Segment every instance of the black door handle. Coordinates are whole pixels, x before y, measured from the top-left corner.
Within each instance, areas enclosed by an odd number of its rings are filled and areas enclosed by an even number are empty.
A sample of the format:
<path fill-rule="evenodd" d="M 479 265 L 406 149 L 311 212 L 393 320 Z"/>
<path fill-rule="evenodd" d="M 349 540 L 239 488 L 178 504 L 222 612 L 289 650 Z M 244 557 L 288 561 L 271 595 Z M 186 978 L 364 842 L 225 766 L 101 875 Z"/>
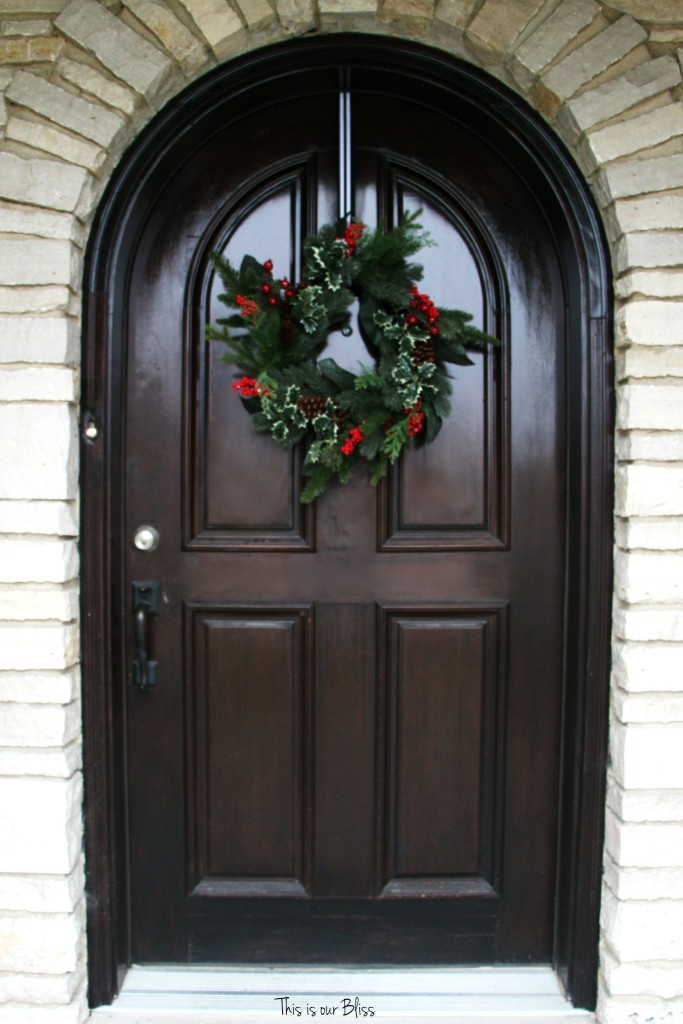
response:
<path fill-rule="evenodd" d="M 158 684 L 158 661 L 150 660 L 148 647 L 149 635 L 149 615 L 159 615 L 160 607 L 160 587 L 158 583 L 147 581 L 132 582 L 132 604 L 135 658 L 133 664 L 133 683 L 143 691 Z"/>

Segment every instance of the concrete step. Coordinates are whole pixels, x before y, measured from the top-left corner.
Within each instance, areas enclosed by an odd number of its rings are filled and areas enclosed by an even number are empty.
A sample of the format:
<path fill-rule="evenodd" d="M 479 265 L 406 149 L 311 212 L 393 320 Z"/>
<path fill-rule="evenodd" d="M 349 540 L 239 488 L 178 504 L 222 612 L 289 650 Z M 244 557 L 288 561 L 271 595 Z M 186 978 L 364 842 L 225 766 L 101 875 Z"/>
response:
<path fill-rule="evenodd" d="M 265 1024 L 341 1020 L 349 1024 L 376 1019 L 384 1024 L 541 1024 L 593 1024 L 594 1015 L 570 1007 L 558 979 L 550 967 L 508 968 L 361 968 L 330 970 L 326 967 L 275 967 L 270 968 L 154 967 L 133 967 L 128 973 L 120 995 L 112 1006 L 92 1011 L 91 1024 Z"/>

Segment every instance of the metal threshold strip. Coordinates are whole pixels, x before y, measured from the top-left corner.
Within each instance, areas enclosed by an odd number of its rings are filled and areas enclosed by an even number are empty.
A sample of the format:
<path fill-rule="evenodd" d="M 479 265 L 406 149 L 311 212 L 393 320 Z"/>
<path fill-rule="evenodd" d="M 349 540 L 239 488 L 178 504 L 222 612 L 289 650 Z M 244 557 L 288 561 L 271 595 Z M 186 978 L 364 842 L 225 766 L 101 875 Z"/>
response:
<path fill-rule="evenodd" d="M 278 967 L 133 967 L 127 974 L 121 993 L 113 1005 L 92 1011 L 92 1024 L 269 1024 L 273 1022 L 339 1020 L 350 1022 L 378 1020 L 385 1024 L 417 1024 L 421 1021 L 448 1024 L 593 1024 L 594 1014 L 571 1007 L 554 972 L 548 967 L 509 968 L 503 967 L 463 968 L 376 968 Z"/>

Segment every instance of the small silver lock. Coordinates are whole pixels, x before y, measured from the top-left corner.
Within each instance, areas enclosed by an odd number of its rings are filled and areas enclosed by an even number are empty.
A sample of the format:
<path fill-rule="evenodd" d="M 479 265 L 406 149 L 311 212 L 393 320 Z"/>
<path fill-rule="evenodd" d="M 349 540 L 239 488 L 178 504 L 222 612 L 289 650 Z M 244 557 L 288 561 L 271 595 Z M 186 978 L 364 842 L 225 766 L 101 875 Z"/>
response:
<path fill-rule="evenodd" d="M 160 541 L 160 536 L 155 527 L 148 525 L 142 525 L 136 529 L 133 535 L 133 541 L 134 545 L 138 550 L 147 552 L 155 550 L 158 546 Z"/>

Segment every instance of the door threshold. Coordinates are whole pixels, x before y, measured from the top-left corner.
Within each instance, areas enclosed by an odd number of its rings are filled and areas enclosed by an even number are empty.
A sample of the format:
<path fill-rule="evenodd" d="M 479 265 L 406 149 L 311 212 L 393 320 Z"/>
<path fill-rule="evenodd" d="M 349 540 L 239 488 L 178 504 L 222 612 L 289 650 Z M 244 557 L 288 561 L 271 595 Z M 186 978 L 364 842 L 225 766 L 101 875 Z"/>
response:
<path fill-rule="evenodd" d="M 592 1024 L 596 1017 L 587 1011 L 574 1009 L 567 1001 L 557 976 L 549 966 L 517 967 L 340 968 L 275 965 L 271 967 L 237 966 L 233 967 L 135 966 L 130 969 L 114 1004 L 91 1011 L 92 1024 L 265 1024 L 280 1021 L 345 1020 L 349 1022 L 380 1020 L 384 1024 L 418 1024 L 422 1021 L 461 1024 Z"/>

